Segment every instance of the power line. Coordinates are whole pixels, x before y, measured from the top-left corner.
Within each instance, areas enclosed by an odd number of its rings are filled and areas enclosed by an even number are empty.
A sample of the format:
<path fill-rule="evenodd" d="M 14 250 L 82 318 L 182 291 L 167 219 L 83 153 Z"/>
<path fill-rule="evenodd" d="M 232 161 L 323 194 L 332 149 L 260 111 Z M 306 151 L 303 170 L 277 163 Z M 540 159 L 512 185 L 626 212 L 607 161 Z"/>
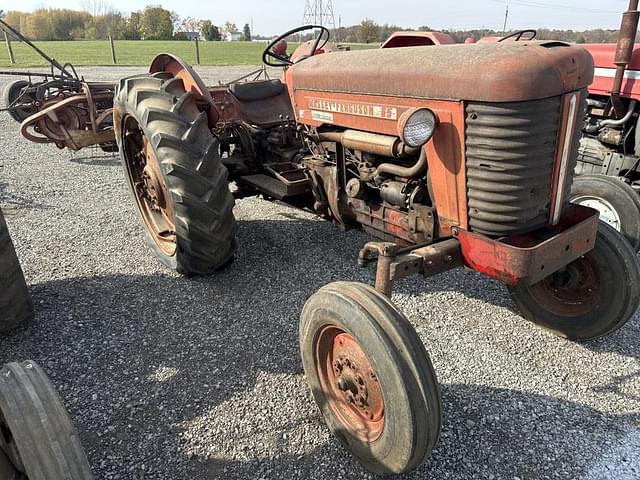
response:
<path fill-rule="evenodd" d="M 507 4 L 512 4 L 536 8 L 550 9 L 566 11 L 571 11 L 575 13 L 585 12 L 586 13 L 620 13 L 622 12 L 611 10 L 597 9 L 585 7 L 580 7 L 558 4 L 552 4 L 530 0 L 491 0 L 496 3 Z"/>

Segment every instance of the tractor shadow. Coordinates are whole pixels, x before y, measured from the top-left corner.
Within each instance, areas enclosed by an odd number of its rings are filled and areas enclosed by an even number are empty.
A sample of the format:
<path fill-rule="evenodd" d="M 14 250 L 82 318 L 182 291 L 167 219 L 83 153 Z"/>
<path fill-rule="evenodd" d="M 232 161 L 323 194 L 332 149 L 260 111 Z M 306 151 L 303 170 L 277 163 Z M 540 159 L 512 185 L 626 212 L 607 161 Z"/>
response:
<path fill-rule="evenodd" d="M 264 221 L 239 221 L 239 250 L 234 263 L 212 277 L 185 279 L 165 270 L 151 259 L 127 266 L 126 273 L 59 279 L 31 285 L 37 313 L 34 324 L 0 338 L 3 362 L 31 358 L 47 371 L 74 419 L 99 479 L 117 473 L 128 478 L 255 478 L 259 471 L 266 478 L 314 478 L 321 469 L 333 477 L 363 478 L 364 472 L 334 439 L 330 439 L 304 381 L 298 351 L 298 318 L 305 300 L 326 283 L 343 279 L 372 283 L 373 271 L 356 267 L 355 257 L 368 236 L 357 231 L 341 232 L 329 224 L 294 211 L 273 214 L 271 210 Z M 602 441 L 601 425 L 625 421 L 573 404 L 522 393 L 498 390 L 482 386 L 444 385 L 445 430 L 432 459 L 410 478 L 444 478 L 462 471 L 467 479 L 474 476 L 479 465 L 464 463 L 465 451 L 488 466 L 495 456 L 499 468 L 533 472 L 532 478 L 541 478 L 564 458 L 574 455 L 570 441 L 587 432 L 591 441 Z M 403 296 L 421 292 L 462 291 L 468 296 L 494 300 L 498 284 L 461 270 L 427 280 L 401 281 L 396 291 Z M 529 444 L 521 432 L 547 427 L 558 433 Z M 323 441 L 306 447 L 302 430 L 313 429 Z M 209 449 L 220 442 L 224 437 L 224 461 Z M 276 446 L 277 455 L 257 444 L 262 436 Z M 135 244 L 136 252 L 148 256 L 139 239 L 121 239 Z M 536 419 L 524 414 L 540 403 L 544 407 Z M 496 300 L 507 308 L 511 302 L 503 289 Z M 167 457 L 177 470 L 167 473 Z M 477 426 L 468 427 L 469 418 Z M 476 285 L 467 292 L 465 285 Z"/>
<path fill-rule="evenodd" d="M 451 384 L 442 386 L 442 394 L 444 413 L 441 437 L 430 457 L 415 471 L 408 474 L 387 478 L 407 479 L 446 478 L 469 479 L 494 478 L 581 478 L 587 480 L 607 479 L 612 469 L 622 479 L 636 478 L 638 462 L 633 453 L 640 444 L 640 428 L 636 425 L 640 419 L 638 415 L 619 416 L 609 415 L 582 405 L 545 396 L 479 385 Z M 365 471 L 333 436 L 327 442 L 303 455 L 285 455 L 242 461 L 232 461 L 216 458 L 215 452 L 199 460 L 203 465 L 198 478 L 273 478 L 304 479 L 321 477 L 350 479 L 379 478 Z"/>
<path fill-rule="evenodd" d="M 3 214 L 8 218 L 12 216 L 16 216 L 20 214 L 20 210 L 27 209 L 36 209 L 41 210 L 50 209 L 54 208 L 37 200 L 18 193 L 13 192 L 10 185 L 6 182 L 0 181 L 0 204 L 2 207 Z"/>
<path fill-rule="evenodd" d="M 111 167 L 120 165 L 120 160 L 117 152 L 113 153 L 107 153 L 103 152 L 98 148 L 92 148 L 89 155 L 76 156 L 72 154 L 69 158 L 69 161 L 78 165 L 91 166 Z"/>

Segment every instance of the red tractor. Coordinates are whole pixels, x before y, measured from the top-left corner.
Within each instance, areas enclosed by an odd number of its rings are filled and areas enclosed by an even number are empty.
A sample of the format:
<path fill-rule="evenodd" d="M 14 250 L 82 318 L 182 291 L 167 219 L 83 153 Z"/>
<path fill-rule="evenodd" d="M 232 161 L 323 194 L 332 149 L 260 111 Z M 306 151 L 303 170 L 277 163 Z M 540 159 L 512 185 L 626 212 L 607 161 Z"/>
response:
<path fill-rule="evenodd" d="M 187 63 L 169 54 L 158 55 L 148 73 L 120 80 L 114 98 L 114 128 L 121 159 L 149 246 L 164 264 L 186 275 L 210 274 L 232 261 L 236 243 L 235 199 L 257 195 L 313 211 L 342 228 L 360 228 L 376 239 L 360 249 L 359 263 L 377 262 L 375 289 L 361 283 L 339 282 L 322 287 L 304 306 L 299 327 L 302 363 L 315 398 L 330 429 L 365 467 L 375 473 L 406 473 L 421 464 L 437 442 L 441 424 L 441 401 L 437 379 L 424 345 L 404 315 L 390 301 L 393 281 L 414 274 L 429 276 L 457 267 L 469 267 L 504 283 L 525 318 L 564 337 L 580 341 L 605 335 L 623 326 L 638 308 L 640 300 L 640 267 L 634 251 L 620 233 L 599 221 L 595 209 L 569 203 L 589 85 L 593 78 L 593 59 L 585 49 L 555 41 L 500 42 L 471 45 L 416 46 L 345 52 L 325 52 L 330 33 L 323 27 L 306 26 L 287 32 L 265 48 L 264 63 L 284 69 L 283 80 L 262 80 L 208 88 Z M 315 39 L 290 56 L 283 47 L 283 40 L 314 29 Z"/>
<path fill-rule="evenodd" d="M 599 210 L 601 219 L 623 233 L 636 251 L 640 250 L 640 88 L 640 49 L 634 48 L 638 24 L 638 0 L 631 0 L 628 10 L 623 17 L 618 44 L 590 44 L 582 45 L 593 55 L 595 66 L 595 80 L 589 88 L 587 115 L 579 150 L 577 172 L 580 176 L 576 179 L 571 196 L 572 202 L 588 206 Z"/>

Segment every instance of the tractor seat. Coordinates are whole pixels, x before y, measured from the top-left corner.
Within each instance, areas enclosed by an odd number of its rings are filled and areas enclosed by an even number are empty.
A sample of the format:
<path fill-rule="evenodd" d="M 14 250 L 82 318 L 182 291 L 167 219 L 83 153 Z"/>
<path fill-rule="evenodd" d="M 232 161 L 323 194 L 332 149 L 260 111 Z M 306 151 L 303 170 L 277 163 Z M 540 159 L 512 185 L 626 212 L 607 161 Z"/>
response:
<path fill-rule="evenodd" d="M 277 79 L 273 80 L 267 80 L 243 83 L 238 83 L 232 84 L 229 88 L 230 92 L 240 101 L 253 101 L 262 100 L 280 95 L 284 91 L 284 86 L 280 80 Z"/>

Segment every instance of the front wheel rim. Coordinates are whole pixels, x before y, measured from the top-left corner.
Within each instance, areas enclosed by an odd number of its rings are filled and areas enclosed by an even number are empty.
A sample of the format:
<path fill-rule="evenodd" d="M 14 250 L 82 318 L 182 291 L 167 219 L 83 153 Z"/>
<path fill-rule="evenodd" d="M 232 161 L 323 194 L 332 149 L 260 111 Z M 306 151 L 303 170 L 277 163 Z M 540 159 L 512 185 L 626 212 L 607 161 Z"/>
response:
<path fill-rule="evenodd" d="M 385 422 L 385 408 L 381 385 L 377 375 L 367 355 L 354 337 L 344 330 L 336 326 L 325 326 L 316 337 L 314 348 L 316 367 L 325 401 L 333 414 L 351 435 L 366 443 L 374 442 L 381 436 Z"/>
<path fill-rule="evenodd" d="M 177 249 L 177 239 L 173 207 L 170 193 L 162 174 L 161 168 L 152 145 L 135 118 L 129 115 L 123 121 L 122 135 L 123 153 L 130 184 L 135 196 L 137 205 L 148 232 L 161 252 L 168 256 L 173 256 Z"/>
<path fill-rule="evenodd" d="M 583 196 L 571 200 L 572 203 L 577 204 L 597 210 L 600 214 L 600 220 L 606 223 L 615 229 L 620 232 L 622 228 L 622 223 L 618 212 L 610 202 L 599 197 L 588 195 Z"/>
<path fill-rule="evenodd" d="M 601 269 L 593 262 L 590 253 L 577 259 L 562 270 L 558 271 L 541 281 L 529 287 L 530 294 L 545 310 L 562 317 L 576 317 L 587 315 L 599 304 L 602 294 Z"/>

